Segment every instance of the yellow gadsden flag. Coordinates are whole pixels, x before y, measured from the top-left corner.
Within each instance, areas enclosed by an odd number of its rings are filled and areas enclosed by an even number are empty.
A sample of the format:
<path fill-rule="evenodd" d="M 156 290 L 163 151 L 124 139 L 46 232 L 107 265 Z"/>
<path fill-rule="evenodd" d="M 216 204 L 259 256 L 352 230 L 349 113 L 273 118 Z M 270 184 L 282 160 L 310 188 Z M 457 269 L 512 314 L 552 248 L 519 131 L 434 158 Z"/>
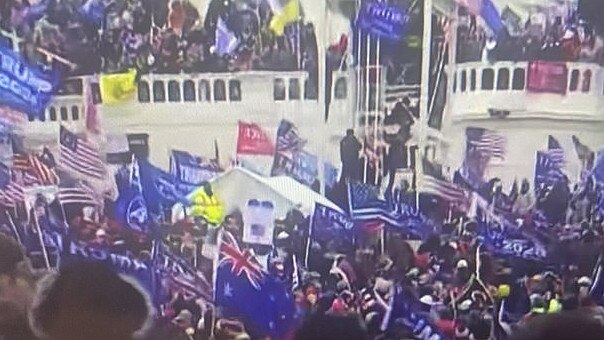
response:
<path fill-rule="evenodd" d="M 121 103 L 133 99 L 137 91 L 136 76 L 136 70 L 130 69 L 128 72 L 115 74 L 105 74 L 100 76 L 100 91 L 103 104 L 112 104 Z"/>
<path fill-rule="evenodd" d="M 279 12 L 274 13 L 274 14 L 269 25 L 270 30 L 277 36 L 283 36 L 285 27 L 289 24 L 295 22 L 299 19 L 300 15 L 300 7 L 299 0 L 288 0 L 288 2 L 283 6 Z"/>

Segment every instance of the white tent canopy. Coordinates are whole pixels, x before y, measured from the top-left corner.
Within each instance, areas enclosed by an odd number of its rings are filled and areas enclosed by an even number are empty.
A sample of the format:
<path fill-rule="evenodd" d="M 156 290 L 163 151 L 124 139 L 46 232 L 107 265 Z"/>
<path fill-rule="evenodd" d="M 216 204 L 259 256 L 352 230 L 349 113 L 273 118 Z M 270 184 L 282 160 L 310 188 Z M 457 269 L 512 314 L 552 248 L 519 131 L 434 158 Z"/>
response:
<path fill-rule="evenodd" d="M 334 203 L 302 184 L 289 177 L 284 176 L 274 177 L 263 177 L 241 167 L 235 167 L 210 182 L 214 192 L 224 205 L 226 214 L 230 213 L 236 209 L 242 210 L 250 199 L 256 199 L 262 201 L 272 201 L 275 206 L 275 218 L 284 218 L 289 210 L 296 207 L 305 215 L 310 215 L 316 202 L 341 212 L 343 211 Z M 178 204 L 173 207 L 173 215 L 176 220 L 183 217 L 183 206 Z"/>

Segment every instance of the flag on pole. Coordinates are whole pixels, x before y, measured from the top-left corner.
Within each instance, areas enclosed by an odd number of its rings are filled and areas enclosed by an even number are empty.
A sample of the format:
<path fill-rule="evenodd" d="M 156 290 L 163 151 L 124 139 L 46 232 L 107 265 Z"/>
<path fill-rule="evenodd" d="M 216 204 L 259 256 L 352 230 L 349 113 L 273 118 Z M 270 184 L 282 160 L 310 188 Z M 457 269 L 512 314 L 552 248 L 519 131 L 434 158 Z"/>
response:
<path fill-rule="evenodd" d="M 264 155 L 271 156 L 275 153 L 275 148 L 268 135 L 260 126 L 255 123 L 249 123 L 238 121 L 237 155 Z"/>
<path fill-rule="evenodd" d="M 87 189 L 83 187 L 72 187 L 68 188 L 59 188 L 58 195 L 59 202 L 62 204 L 74 204 L 91 205 L 95 206 L 99 205 L 99 201 L 95 198 L 94 194 Z"/>
<path fill-rule="evenodd" d="M 93 134 L 97 135 L 101 133 L 101 126 L 99 113 L 97 107 L 94 102 L 90 80 L 87 80 L 85 86 L 85 103 L 86 125 L 87 131 Z"/>
<path fill-rule="evenodd" d="M 561 145 L 557 139 L 550 135 L 548 137 L 548 148 L 547 153 L 550 161 L 555 165 L 560 168 L 564 165 L 565 161 L 565 154 L 564 150 Z"/>
<path fill-rule="evenodd" d="M 505 24 L 504 24 L 499 11 L 491 0 L 455 0 L 455 2 L 461 6 L 466 8 L 472 15 L 479 16 L 484 20 L 487 25 L 496 36 L 500 34 L 505 28 Z"/>
<path fill-rule="evenodd" d="M 559 161 L 555 161 L 551 159 L 550 153 L 542 151 L 537 151 L 535 170 L 535 177 L 534 182 L 535 184 L 535 188 L 539 188 L 544 184 L 549 185 L 553 184 L 560 180 L 564 175 L 561 168 Z"/>
<path fill-rule="evenodd" d="M 469 127 L 466 131 L 468 151 L 469 154 L 474 151 L 483 156 L 489 158 L 491 157 L 495 158 L 504 159 L 506 152 L 506 147 L 507 141 L 505 137 L 499 133 L 482 128 Z"/>
<path fill-rule="evenodd" d="M 216 26 L 215 39 L 215 49 L 216 53 L 220 56 L 228 55 L 232 53 L 239 45 L 239 41 L 235 33 L 228 28 L 226 22 L 219 16 Z"/>
<path fill-rule="evenodd" d="M 136 74 L 136 70 L 132 69 L 125 73 L 111 74 L 104 74 L 100 76 L 100 91 L 103 104 L 116 104 L 125 102 L 134 98 L 137 91 Z"/>
<path fill-rule="evenodd" d="M 40 155 L 18 153 L 13 156 L 13 170 L 20 171 L 23 173 L 23 184 L 27 186 L 38 185 L 52 185 L 57 184 L 59 179 L 54 168 L 54 161 L 52 158 L 48 158 L 45 162 Z"/>
<path fill-rule="evenodd" d="M 93 145 L 84 139 L 76 135 L 63 126 L 60 126 L 60 164 L 63 169 L 77 173 L 86 176 L 98 179 L 103 179 L 106 174 L 106 170 L 98 149 Z"/>
<path fill-rule="evenodd" d="M 268 337 L 276 339 L 287 339 L 289 334 L 293 330 L 295 309 L 293 295 L 288 285 L 265 271 L 250 249 L 241 249 L 232 235 L 226 231 L 221 231 L 219 236 L 218 259 L 218 264 L 215 275 L 215 303 L 223 312 L 225 317 L 235 317 L 241 319 L 252 338 L 261 338 Z"/>
<path fill-rule="evenodd" d="M 427 175 L 423 174 L 419 176 L 418 185 L 418 190 L 420 193 L 433 195 L 441 198 L 451 203 L 467 206 L 469 201 L 466 192 L 462 188 L 455 184 Z"/>
<path fill-rule="evenodd" d="M 300 17 L 300 7 L 299 0 L 287 0 L 286 4 L 281 4 L 280 0 L 270 0 L 269 4 L 273 12 L 273 16 L 269 24 L 270 30 L 277 36 L 283 36 L 285 27 L 290 24 L 296 22 Z"/>

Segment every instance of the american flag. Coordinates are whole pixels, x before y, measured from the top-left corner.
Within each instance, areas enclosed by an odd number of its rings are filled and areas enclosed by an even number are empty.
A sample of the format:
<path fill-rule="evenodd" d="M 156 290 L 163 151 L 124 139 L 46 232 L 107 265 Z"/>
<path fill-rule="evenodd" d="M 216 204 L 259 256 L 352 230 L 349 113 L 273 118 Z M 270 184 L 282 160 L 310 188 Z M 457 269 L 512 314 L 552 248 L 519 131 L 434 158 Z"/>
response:
<path fill-rule="evenodd" d="M 14 207 L 17 202 L 21 202 L 25 200 L 24 188 L 16 182 L 12 181 L 2 189 L 0 189 L 0 205 L 8 207 Z"/>
<path fill-rule="evenodd" d="M 219 249 L 219 262 L 218 267 L 229 263 L 231 266 L 231 271 L 238 276 L 245 274 L 251 285 L 260 291 L 262 281 L 265 276 L 264 270 L 261 265 L 249 249 L 241 250 L 232 234 L 226 231 L 222 231 L 221 233 Z"/>
<path fill-rule="evenodd" d="M 209 302 L 212 297 L 212 285 L 203 274 L 197 271 L 188 263 L 183 259 L 172 253 L 166 245 L 157 241 L 154 251 L 157 253 L 156 258 L 156 270 L 166 284 L 172 288 L 183 291 L 189 295 L 202 298 Z"/>
<path fill-rule="evenodd" d="M 502 159 L 505 157 L 507 140 L 504 136 L 496 132 L 480 128 L 468 128 L 466 132 L 467 134 L 467 140 L 469 149 L 477 152 L 485 157 L 492 157 Z"/>
<path fill-rule="evenodd" d="M 61 125 L 60 132 L 60 149 L 61 153 L 60 158 L 60 164 L 62 168 L 87 176 L 98 179 L 103 179 L 106 173 L 105 167 L 98 150 L 96 147 L 84 139 L 77 136 Z"/>
<path fill-rule="evenodd" d="M 468 200 L 466 193 L 462 188 L 453 183 L 448 182 L 428 175 L 422 174 L 419 179 L 418 187 L 419 193 L 422 193 L 434 195 L 453 203 L 458 203 L 465 204 Z"/>
<path fill-rule="evenodd" d="M 58 196 L 59 202 L 62 204 L 74 204 L 95 205 L 99 205 L 99 200 L 95 196 L 94 192 L 88 188 L 82 187 L 61 188 L 59 189 Z"/>
<path fill-rule="evenodd" d="M 54 169 L 42 159 L 39 155 L 31 154 L 15 154 L 13 157 L 13 170 L 22 171 L 23 173 L 23 183 L 28 186 L 33 185 L 53 185 L 58 183 L 58 177 Z"/>
<path fill-rule="evenodd" d="M 0 122 L 7 125 L 11 126 L 20 127 L 24 125 L 27 121 L 26 114 L 12 109 L 6 106 L 0 106 Z"/>
<path fill-rule="evenodd" d="M 563 149 L 561 145 L 557 139 L 550 135 L 548 138 L 548 148 L 547 153 L 549 160 L 554 166 L 559 167 L 563 167 L 565 162 L 565 154 Z"/>

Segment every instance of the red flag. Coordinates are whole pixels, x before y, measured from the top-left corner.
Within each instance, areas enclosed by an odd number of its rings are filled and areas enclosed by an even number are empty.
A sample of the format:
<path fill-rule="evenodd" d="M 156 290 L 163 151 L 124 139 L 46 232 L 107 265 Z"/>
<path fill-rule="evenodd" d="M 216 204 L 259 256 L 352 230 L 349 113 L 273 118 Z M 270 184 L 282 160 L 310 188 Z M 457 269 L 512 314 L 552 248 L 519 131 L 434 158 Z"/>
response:
<path fill-rule="evenodd" d="M 254 123 L 246 123 L 240 121 L 238 125 L 237 155 L 274 155 L 274 146 L 267 134 L 260 126 Z"/>

